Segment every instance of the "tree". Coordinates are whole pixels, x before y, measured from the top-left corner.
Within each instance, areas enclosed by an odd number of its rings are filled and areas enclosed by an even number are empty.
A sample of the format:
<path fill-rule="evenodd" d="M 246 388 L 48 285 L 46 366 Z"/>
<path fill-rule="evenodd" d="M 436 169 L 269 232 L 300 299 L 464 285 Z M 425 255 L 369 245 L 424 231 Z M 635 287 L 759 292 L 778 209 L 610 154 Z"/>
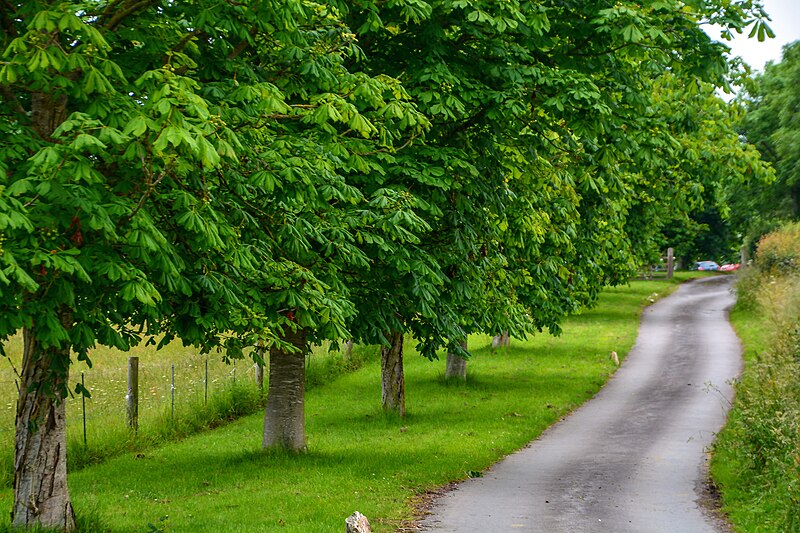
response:
<path fill-rule="evenodd" d="M 727 104 L 716 95 L 713 86 L 703 82 L 693 91 L 685 91 L 679 79 L 669 74 L 661 78 L 655 86 L 654 115 L 663 117 L 660 126 L 669 136 L 672 147 L 651 171 L 668 179 L 660 181 L 651 180 L 658 185 L 648 194 L 662 198 L 661 202 L 641 202 L 637 208 L 643 227 L 650 229 L 639 232 L 640 240 L 647 239 L 663 248 L 675 246 L 677 256 L 686 264 L 699 259 L 708 258 L 729 260 L 736 257 L 742 244 L 742 236 L 735 226 L 735 212 L 730 206 L 737 201 L 734 192 L 749 183 L 766 185 L 772 180 L 772 173 L 753 146 L 744 141 L 737 132 L 736 125 L 740 117 L 737 106 Z"/>
<path fill-rule="evenodd" d="M 407 280 L 394 273 L 404 265 L 378 262 L 370 272 L 381 292 L 364 292 L 357 316 L 385 315 L 386 327 L 376 332 L 370 319 L 366 337 L 385 343 L 397 332 L 411 331 L 420 340 L 423 354 L 435 358 L 435 349 L 447 345 L 450 353 L 467 354 L 459 345 L 469 332 L 510 330 L 518 336 L 546 328 L 555 333 L 562 317 L 592 303 L 604 284 L 625 282 L 639 260 L 654 254 L 659 229 L 651 230 L 648 216 L 675 208 L 673 188 L 663 185 L 659 171 L 678 155 L 676 142 L 662 117 L 653 114 L 657 96 L 656 80 L 670 71 L 691 88 L 706 80 L 725 84 L 724 45 L 712 42 L 700 28 L 700 22 L 720 22 L 733 31 L 747 26 L 750 15 L 764 16 L 752 2 L 681 3 L 672 1 L 649 4 L 610 2 L 465 2 L 458 0 L 380 2 L 363 0 L 337 3 L 365 49 L 367 71 L 397 76 L 433 122 L 427 138 L 399 156 L 395 167 L 380 181 L 423 200 L 417 210 L 431 229 L 424 233 L 414 256 L 426 273 Z M 685 202 L 677 207 L 685 213 L 692 207 Z M 679 186 L 690 188 L 684 173 Z"/>
<path fill-rule="evenodd" d="M 753 244 L 763 235 L 787 220 L 796 220 L 800 215 L 800 157 L 797 150 L 800 145 L 800 128 L 798 124 L 798 104 L 800 100 L 800 41 L 785 46 L 779 63 L 768 63 L 764 71 L 746 84 L 746 89 L 737 101 L 744 109 L 741 125 L 741 133 L 748 142 L 756 146 L 764 160 L 772 164 L 776 172 L 776 179 L 770 188 L 757 181 L 737 185 L 730 190 L 736 223 Z"/>
<path fill-rule="evenodd" d="M 379 191 L 367 197 L 348 181 L 369 169 L 370 156 L 419 135 L 426 124 L 395 79 L 347 71 L 343 58 L 357 52 L 350 32 L 325 5 L 311 3 L 193 1 L 102 2 L 94 0 L 63 2 L 41 0 L 3 3 L 3 62 L 0 71 L 0 231 L 0 341 L 22 328 L 25 340 L 17 417 L 14 525 L 40 524 L 71 530 L 74 520 L 66 482 L 64 411 L 72 352 L 89 363 L 89 350 L 98 343 L 125 350 L 144 340 L 162 345 L 176 338 L 205 350 L 222 349 L 226 358 L 241 357 L 243 347 L 260 342 L 272 352 L 270 363 L 283 378 L 271 380 L 268 410 L 277 420 L 265 424 L 264 444 L 304 449 L 303 439 L 284 418 L 302 416 L 302 352 L 309 341 L 348 338 L 345 327 L 354 310 L 341 271 L 369 267 L 355 241 L 380 238 L 380 221 L 392 213 L 374 212 L 370 203 L 382 201 Z"/>
<path fill-rule="evenodd" d="M 526 330 L 526 312 L 516 304 L 512 285 L 496 282 L 506 266 L 499 239 L 505 204 L 510 197 L 499 144 L 512 130 L 513 112 L 527 114 L 527 107 L 515 108 L 520 84 L 513 81 L 517 71 L 503 72 L 503 51 L 518 55 L 524 47 L 514 43 L 514 31 L 485 33 L 484 23 L 468 19 L 466 10 L 439 3 L 408 2 L 391 5 L 361 1 L 354 5 L 340 4 L 348 14 L 348 22 L 361 33 L 370 73 L 383 72 L 403 77 L 404 82 L 433 122 L 425 143 L 420 143 L 402 152 L 379 186 L 394 188 L 400 194 L 413 195 L 417 211 L 429 229 L 421 234 L 419 246 L 390 254 L 379 250 L 366 252 L 376 258 L 362 297 L 358 315 L 369 319 L 353 326 L 360 338 L 394 346 L 385 351 L 384 383 L 393 382 L 385 377 L 403 375 L 391 369 L 402 368 L 402 333 L 412 332 L 424 356 L 435 358 L 437 349 L 444 346 L 466 357 L 462 344 L 468 333 L 497 328 L 510 329 L 522 336 Z M 385 327 L 376 328 L 375 316 L 381 317 Z M 393 391 L 403 391 L 402 384 L 395 381 Z M 403 405 L 398 398 L 392 405 Z"/>

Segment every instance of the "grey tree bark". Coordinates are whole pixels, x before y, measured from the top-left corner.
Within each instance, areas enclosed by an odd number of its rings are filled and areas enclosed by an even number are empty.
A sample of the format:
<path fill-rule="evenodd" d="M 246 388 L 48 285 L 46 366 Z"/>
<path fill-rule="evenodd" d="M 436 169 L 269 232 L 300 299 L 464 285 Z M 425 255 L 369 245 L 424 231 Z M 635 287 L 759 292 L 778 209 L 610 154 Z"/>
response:
<path fill-rule="evenodd" d="M 304 407 L 305 359 L 307 348 L 305 333 L 301 328 L 294 332 L 287 332 L 283 339 L 293 346 L 295 350 L 274 348 L 270 352 L 267 403 L 265 410 L 263 439 L 262 448 L 267 449 L 281 448 L 293 451 L 306 451 Z"/>
<path fill-rule="evenodd" d="M 343 348 L 343 352 L 346 359 L 350 359 L 351 355 L 352 357 L 352 352 L 354 344 L 354 340 L 350 339 L 344 343 Z"/>
<path fill-rule="evenodd" d="M 382 392 L 382 407 L 385 412 L 392 412 L 397 414 L 401 417 L 405 416 L 404 374 L 403 363 L 403 342 L 404 336 L 402 332 L 391 331 L 388 337 L 390 344 L 381 348 Z"/>
<path fill-rule="evenodd" d="M 44 349 L 38 345 L 30 329 L 25 328 L 23 332 L 24 344 L 16 422 L 14 471 L 14 502 L 12 512 L 12 522 L 15 528 L 27 528 L 39 525 L 65 531 L 73 531 L 76 525 L 67 482 L 66 431 L 65 403 L 61 389 L 68 383 L 70 349 Z M 69 321 L 64 315 L 62 321 Z"/>
<path fill-rule="evenodd" d="M 449 351 L 447 355 L 445 376 L 446 380 L 459 380 L 466 383 L 466 378 L 467 360 Z M 467 340 L 461 342 L 461 346 L 466 352 L 467 348 Z"/>
<path fill-rule="evenodd" d="M 70 349 L 45 348 L 38 345 L 31 329 L 25 327 L 23 331 L 24 345 L 16 419 L 14 470 L 14 500 L 11 517 L 14 528 L 29 528 L 39 525 L 65 531 L 74 531 L 76 523 L 67 485 L 65 394 L 69 378 Z M 31 122 L 34 129 L 42 138 L 49 139 L 52 133 L 67 117 L 67 96 L 35 92 L 31 96 Z M 58 314 L 62 324 L 68 331 L 72 325 L 71 312 L 61 309 Z"/>
<path fill-rule="evenodd" d="M 506 347 L 510 346 L 510 337 L 508 331 L 503 331 L 502 333 L 493 337 L 492 342 L 492 349 L 496 349 L 502 347 Z"/>

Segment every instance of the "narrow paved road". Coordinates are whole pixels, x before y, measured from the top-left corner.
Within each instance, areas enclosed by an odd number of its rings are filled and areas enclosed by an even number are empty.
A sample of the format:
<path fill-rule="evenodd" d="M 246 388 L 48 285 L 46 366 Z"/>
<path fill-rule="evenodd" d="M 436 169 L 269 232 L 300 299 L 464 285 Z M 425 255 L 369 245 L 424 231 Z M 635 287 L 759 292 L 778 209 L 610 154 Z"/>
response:
<path fill-rule="evenodd" d="M 471 479 L 437 501 L 423 524 L 423 531 L 470 532 L 532 532 L 691 533 L 724 531 L 723 527 L 698 503 L 706 475 L 706 450 L 723 424 L 732 394 L 729 382 L 740 370 L 740 344 L 727 320 L 727 312 L 734 300 L 730 292 L 731 276 L 720 276 L 691 282 L 644 311 L 638 338 L 631 353 L 603 390 L 592 400 L 546 432 L 531 445 L 494 466 L 481 478 Z"/>

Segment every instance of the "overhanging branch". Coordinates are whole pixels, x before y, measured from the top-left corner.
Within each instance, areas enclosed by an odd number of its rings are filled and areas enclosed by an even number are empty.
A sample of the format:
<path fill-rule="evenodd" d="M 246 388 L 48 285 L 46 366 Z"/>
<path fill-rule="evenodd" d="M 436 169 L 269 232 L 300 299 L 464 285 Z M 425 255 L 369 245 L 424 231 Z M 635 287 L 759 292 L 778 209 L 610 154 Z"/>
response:
<path fill-rule="evenodd" d="M 120 10 L 111 17 L 105 25 L 106 29 L 110 31 L 115 31 L 120 24 L 129 16 L 139 11 L 147 8 L 155 4 L 158 0 L 139 0 L 138 2 L 134 0 L 134 2 L 128 5 L 123 4 Z"/>

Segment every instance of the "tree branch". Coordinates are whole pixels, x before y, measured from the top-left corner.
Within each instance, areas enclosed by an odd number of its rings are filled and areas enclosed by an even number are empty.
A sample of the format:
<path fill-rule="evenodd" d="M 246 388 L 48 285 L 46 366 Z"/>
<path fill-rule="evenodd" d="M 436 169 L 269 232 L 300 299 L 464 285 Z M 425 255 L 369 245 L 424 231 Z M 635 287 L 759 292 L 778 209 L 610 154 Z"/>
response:
<path fill-rule="evenodd" d="M 405 143 L 399 147 L 394 149 L 395 153 L 404 149 L 410 145 L 420 134 L 416 133 L 411 135 Z M 389 148 L 383 148 L 371 151 L 362 153 L 358 153 L 357 155 L 362 156 L 367 156 L 374 155 L 380 153 L 384 153 L 389 152 Z"/>
<path fill-rule="evenodd" d="M 233 50 L 228 54 L 227 58 L 229 61 L 234 59 L 240 55 L 249 45 L 249 41 L 247 39 L 243 39 L 239 44 L 235 46 Z M 254 27 L 250 29 L 249 34 L 250 38 L 254 38 L 257 34 L 257 29 Z"/>
<path fill-rule="evenodd" d="M 146 189 L 136 206 L 128 216 L 126 221 L 130 221 L 142 208 L 145 202 L 152 193 L 155 188 L 166 176 L 170 170 L 169 166 L 163 169 L 163 170 L 156 180 L 153 180 L 151 172 L 147 171 L 144 156 L 141 156 L 142 168 L 146 175 Z"/>
<path fill-rule="evenodd" d="M 194 30 L 183 37 L 169 52 L 176 53 L 180 53 L 192 39 L 197 38 L 201 38 L 209 36 L 205 31 L 201 30 Z M 162 60 L 164 64 L 169 63 L 169 55 L 165 54 Z"/>
<path fill-rule="evenodd" d="M 139 0 L 139 1 L 130 5 L 123 7 L 122 10 L 113 15 L 105 25 L 106 29 L 110 31 L 115 31 L 120 24 L 124 21 L 124 19 L 138 11 L 145 9 L 155 4 L 159 0 Z"/>
<path fill-rule="evenodd" d="M 636 46 L 647 49 L 659 49 L 659 46 L 650 46 L 638 43 L 625 43 L 619 46 L 592 53 L 584 53 L 576 52 L 582 47 L 574 47 L 567 55 L 582 57 L 598 57 L 612 54 L 615 52 L 630 46 Z"/>
<path fill-rule="evenodd" d="M 468 129 L 474 125 L 483 117 L 487 110 L 485 106 L 481 106 L 477 113 L 476 113 L 467 119 L 447 133 L 443 138 L 443 142 L 448 142 L 454 137 L 458 134 Z"/>
<path fill-rule="evenodd" d="M 106 22 L 112 15 L 119 5 L 126 0 L 114 0 L 109 3 L 103 11 L 101 15 L 99 15 L 98 20 L 99 25 L 104 26 Z"/>

